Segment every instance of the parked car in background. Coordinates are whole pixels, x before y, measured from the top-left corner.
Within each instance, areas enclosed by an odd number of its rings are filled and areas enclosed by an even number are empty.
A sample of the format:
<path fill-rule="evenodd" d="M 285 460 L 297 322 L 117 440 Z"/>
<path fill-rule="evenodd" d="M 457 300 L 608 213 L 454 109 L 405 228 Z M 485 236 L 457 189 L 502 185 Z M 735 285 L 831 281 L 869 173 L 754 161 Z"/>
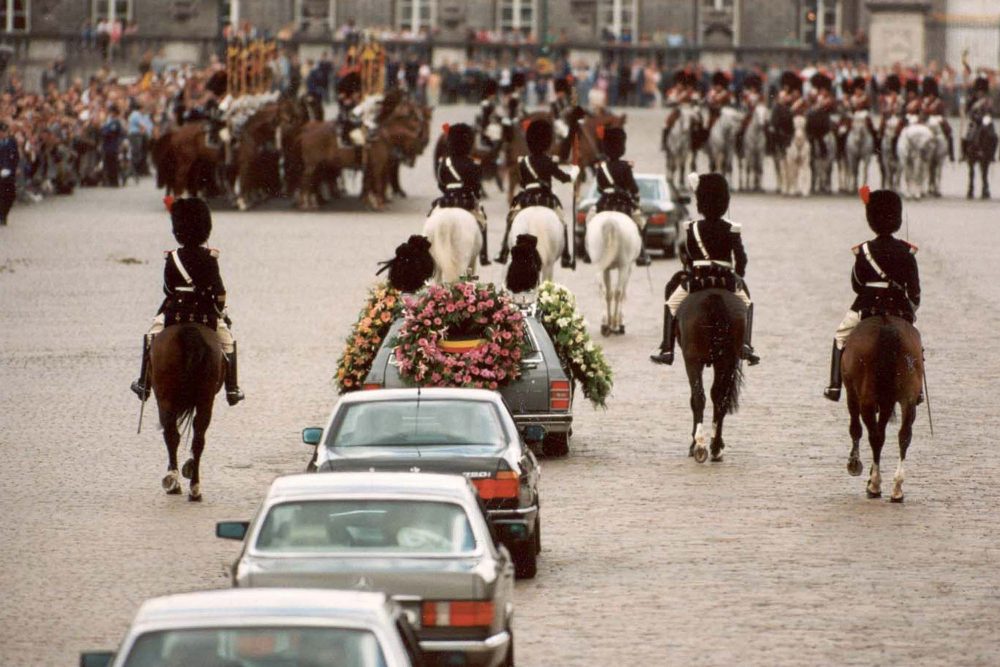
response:
<path fill-rule="evenodd" d="M 172 595 L 148 600 L 140 608 L 117 653 L 95 652 L 81 654 L 80 667 L 253 667 L 293 665 L 299 667 L 330 665 L 350 667 L 415 667 L 425 664 L 414 632 L 403 609 L 384 594 L 372 592 L 287 589 L 270 590 L 224 590 Z"/>
<path fill-rule="evenodd" d="M 677 257 L 679 250 L 679 246 L 682 241 L 681 230 L 682 225 L 689 217 L 687 205 L 690 201 L 690 197 L 680 194 L 672 183 L 669 183 L 663 174 L 639 173 L 634 176 L 640 192 L 640 206 L 646 221 L 646 238 L 648 250 L 661 250 L 667 258 Z M 595 178 L 590 187 L 578 205 L 575 224 L 575 238 L 577 253 L 581 252 L 584 241 L 584 224 L 593 214 L 599 195 Z"/>
<path fill-rule="evenodd" d="M 316 469 L 321 472 L 378 471 L 433 472 L 460 475 L 470 480 L 485 505 L 487 517 L 502 542 L 512 554 L 518 577 L 529 578 L 535 576 L 540 549 L 539 466 L 534 454 L 520 436 L 513 418 L 500 394 L 489 390 L 454 388 L 417 388 L 356 392 L 343 396 L 335 407 L 325 428 L 308 428 L 303 431 L 303 441 L 317 447 L 314 459 Z M 539 442 L 544 436 L 544 430 L 536 424 L 525 428 L 524 440 Z"/>
<path fill-rule="evenodd" d="M 556 353 L 555 348 L 543 324 L 532 313 L 525 313 L 527 348 L 521 362 L 522 377 L 499 388 L 519 430 L 531 424 L 543 426 L 546 434 L 538 452 L 551 456 L 563 456 L 567 454 L 573 419 L 572 410 L 573 382 Z M 408 386 L 399 374 L 392 343 L 403 323 L 399 318 L 389 330 L 374 360 L 370 371 L 363 385 L 365 389 L 401 388 Z"/>
<path fill-rule="evenodd" d="M 507 549 L 496 544 L 471 483 L 458 475 L 398 473 L 296 474 L 275 479 L 253 522 L 219 522 L 216 533 L 221 537 L 244 540 L 243 550 L 231 569 L 236 587 L 321 587 L 380 591 L 392 597 L 405 610 L 428 660 L 435 664 L 487 667 L 513 663 L 513 566 Z"/>

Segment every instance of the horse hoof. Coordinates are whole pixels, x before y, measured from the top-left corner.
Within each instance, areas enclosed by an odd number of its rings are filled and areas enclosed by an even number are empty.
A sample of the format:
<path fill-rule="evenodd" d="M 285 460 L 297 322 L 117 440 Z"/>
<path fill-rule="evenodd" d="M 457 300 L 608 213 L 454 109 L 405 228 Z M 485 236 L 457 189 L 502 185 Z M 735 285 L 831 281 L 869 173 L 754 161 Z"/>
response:
<path fill-rule="evenodd" d="M 176 471 L 170 471 L 162 480 L 161 485 L 168 495 L 176 495 L 182 492 L 178 480 Z"/>
<path fill-rule="evenodd" d="M 847 470 L 851 476 L 858 476 L 862 473 L 863 468 L 862 464 L 859 458 L 849 459 L 847 466 Z"/>
<path fill-rule="evenodd" d="M 611 332 L 610 326 L 603 324 L 601 326 L 601 335 L 605 337 L 609 336 Z"/>
<path fill-rule="evenodd" d="M 903 503 L 904 501 L 904 497 L 901 493 L 898 497 L 894 496 L 890 498 L 890 502 L 895 503 Z"/>
<path fill-rule="evenodd" d="M 181 472 L 182 476 L 186 479 L 191 479 L 193 474 L 193 466 L 194 464 L 193 459 L 189 459 L 182 465 Z"/>
<path fill-rule="evenodd" d="M 711 462 L 723 462 L 724 458 L 723 454 L 720 451 L 719 453 L 713 454 L 711 457 Z"/>
<path fill-rule="evenodd" d="M 188 498 L 189 502 L 201 502 L 202 498 L 201 494 L 196 495 L 192 494 L 189 493 Z"/>
<path fill-rule="evenodd" d="M 693 454 L 694 458 L 697 463 L 704 463 L 708 458 L 708 452 L 706 448 L 702 447 L 696 447 Z"/>
<path fill-rule="evenodd" d="M 869 499 L 873 499 L 880 498 L 882 494 L 881 494 L 880 490 L 879 492 L 874 492 L 870 490 L 866 489 L 866 494 Z"/>
<path fill-rule="evenodd" d="M 624 325 L 620 325 L 615 333 L 619 335 L 624 335 L 625 333 L 625 329 Z"/>

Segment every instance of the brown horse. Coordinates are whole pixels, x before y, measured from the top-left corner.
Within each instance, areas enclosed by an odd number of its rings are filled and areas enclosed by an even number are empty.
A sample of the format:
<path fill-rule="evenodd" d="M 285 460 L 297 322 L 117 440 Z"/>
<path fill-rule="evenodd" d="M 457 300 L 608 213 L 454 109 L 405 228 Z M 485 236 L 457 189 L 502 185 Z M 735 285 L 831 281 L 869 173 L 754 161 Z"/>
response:
<path fill-rule="evenodd" d="M 740 363 L 746 323 L 746 307 L 741 300 L 728 290 L 712 288 L 695 291 L 686 297 L 677 312 L 677 326 L 691 392 L 691 407 L 693 414 L 692 440 L 688 454 L 701 464 L 708 458 L 703 417 L 706 404 L 702 375 L 706 366 L 713 366 L 714 378 L 711 390 L 713 405 L 712 427 L 706 436 L 710 443 L 712 461 L 721 461 L 725 445 L 722 434 L 724 417 L 738 409 L 743 377 Z"/>
<path fill-rule="evenodd" d="M 224 379 L 224 365 L 222 351 L 215 332 L 201 324 L 181 324 L 167 327 L 154 337 L 150 350 L 150 373 L 168 455 L 168 471 L 161 483 L 167 494 L 181 494 L 181 487 L 178 475 L 177 449 L 180 443 L 179 428 L 190 424 L 193 430 L 191 457 L 184 464 L 180 474 L 190 480 L 189 501 L 201 501 L 200 462 L 205 443 L 205 434 L 211 421 L 214 398 L 222 386 Z"/>
<path fill-rule="evenodd" d="M 193 121 L 172 129 L 161 136 L 154 143 L 152 154 L 158 174 L 158 184 L 166 188 L 167 193 L 179 197 L 187 195 L 197 196 L 200 191 L 208 190 L 213 185 L 212 181 L 225 159 L 224 148 L 221 142 L 216 146 L 210 146 L 207 142 L 209 121 Z"/>
<path fill-rule="evenodd" d="M 256 202 L 280 196 L 282 192 L 280 165 L 283 144 L 294 138 L 311 113 L 304 100 L 298 100 L 285 96 L 276 101 L 266 104 L 250 117 L 240 132 L 235 153 L 236 181 L 238 185 L 237 207 L 241 210 L 246 210 Z"/>
<path fill-rule="evenodd" d="M 921 394 L 924 368 L 920 335 L 914 326 L 900 317 L 880 315 L 866 318 L 859 323 L 846 342 L 842 358 L 843 379 L 847 394 L 852 445 L 847 468 L 852 476 L 860 475 L 862 468 L 858 450 L 862 432 L 862 420 L 868 433 L 873 459 L 866 490 L 869 498 L 881 497 L 880 458 L 886 435 L 886 426 L 893 416 L 897 402 L 901 407 L 901 425 L 898 435 L 900 458 L 893 482 L 892 502 L 903 502 L 904 461 L 911 439 L 918 401 Z"/>

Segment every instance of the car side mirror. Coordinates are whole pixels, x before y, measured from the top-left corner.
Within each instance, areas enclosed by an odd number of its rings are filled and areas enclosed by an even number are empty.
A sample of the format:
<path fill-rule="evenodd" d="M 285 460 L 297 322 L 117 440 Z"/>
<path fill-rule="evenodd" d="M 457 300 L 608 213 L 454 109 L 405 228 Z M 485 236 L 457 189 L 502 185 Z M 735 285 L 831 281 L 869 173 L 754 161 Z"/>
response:
<path fill-rule="evenodd" d="M 92 652 L 80 653 L 79 667 L 106 667 L 110 666 L 114 658 L 115 653 L 107 651 L 96 651 Z"/>
<path fill-rule="evenodd" d="M 249 521 L 224 521 L 216 523 L 216 537 L 224 539 L 229 539 L 241 541 L 245 539 L 249 526 Z"/>
<path fill-rule="evenodd" d="M 691 197 L 688 195 L 682 195 L 678 197 L 678 201 L 681 203 L 686 205 L 691 203 Z"/>
<path fill-rule="evenodd" d="M 538 444 L 542 442 L 546 435 L 546 430 L 543 425 L 535 424 L 531 424 L 526 426 L 523 432 L 523 439 L 528 444 Z"/>
<path fill-rule="evenodd" d="M 318 427 L 309 427 L 302 430 L 302 439 L 305 444 L 313 446 L 320 445 L 322 438 L 323 429 Z"/>

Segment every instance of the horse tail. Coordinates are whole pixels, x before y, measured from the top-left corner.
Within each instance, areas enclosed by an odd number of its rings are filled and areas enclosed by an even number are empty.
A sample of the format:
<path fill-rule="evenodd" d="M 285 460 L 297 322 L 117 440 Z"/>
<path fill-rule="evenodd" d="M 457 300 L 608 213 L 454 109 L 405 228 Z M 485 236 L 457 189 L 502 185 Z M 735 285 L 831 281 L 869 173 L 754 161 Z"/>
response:
<path fill-rule="evenodd" d="M 180 426 L 192 418 L 197 405 L 203 383 L 211 381 L 212 365 L 212 350 L 196 326 L 183 326 L 178 333 L 178 339 L 182 352 L 181 380 L 179 384 L 179 390 L 176 400 L 177 425 Z"/>
<path fill-rule="evenodd" d="M 733 414 L 738 410 L 741 391 L 744 381 L 744 376 L 739 359 L 742 348 L 742 336 L 738 339 L 734 338 L 734 321 L 732 313 L 721 293 L 709 293 L 702 305 L 708 325 L 707 329 L 710 333 L 709 352 L 712 363 L 716 369 L 728 367 L 732 369 L 725 385 L 727 414 Z"/>
<path fill-rule="evenodd" d="M 903 340 L 897 328 L 890 323 L 888 319 L 883 317 L 882 323 L 879 329 L 876 347 L 877 351 L 875 370 L 876 401 L 880 411 L 894 411 L 894 407 L 897 400 L 896 377 L 898 362 L 903 350 Z"/>
<path fill-rule="evenodd" d="M 599 236 L 593 237 L 600 243 L 599 247 L 595 248 L 597 252 L 591 251 L 591 255 L 598 255 L 598 268 L 600 272 L 606 271 L 617 263 L 620 248 L 621 236 L 612 218 L 602 224 Z"/>

